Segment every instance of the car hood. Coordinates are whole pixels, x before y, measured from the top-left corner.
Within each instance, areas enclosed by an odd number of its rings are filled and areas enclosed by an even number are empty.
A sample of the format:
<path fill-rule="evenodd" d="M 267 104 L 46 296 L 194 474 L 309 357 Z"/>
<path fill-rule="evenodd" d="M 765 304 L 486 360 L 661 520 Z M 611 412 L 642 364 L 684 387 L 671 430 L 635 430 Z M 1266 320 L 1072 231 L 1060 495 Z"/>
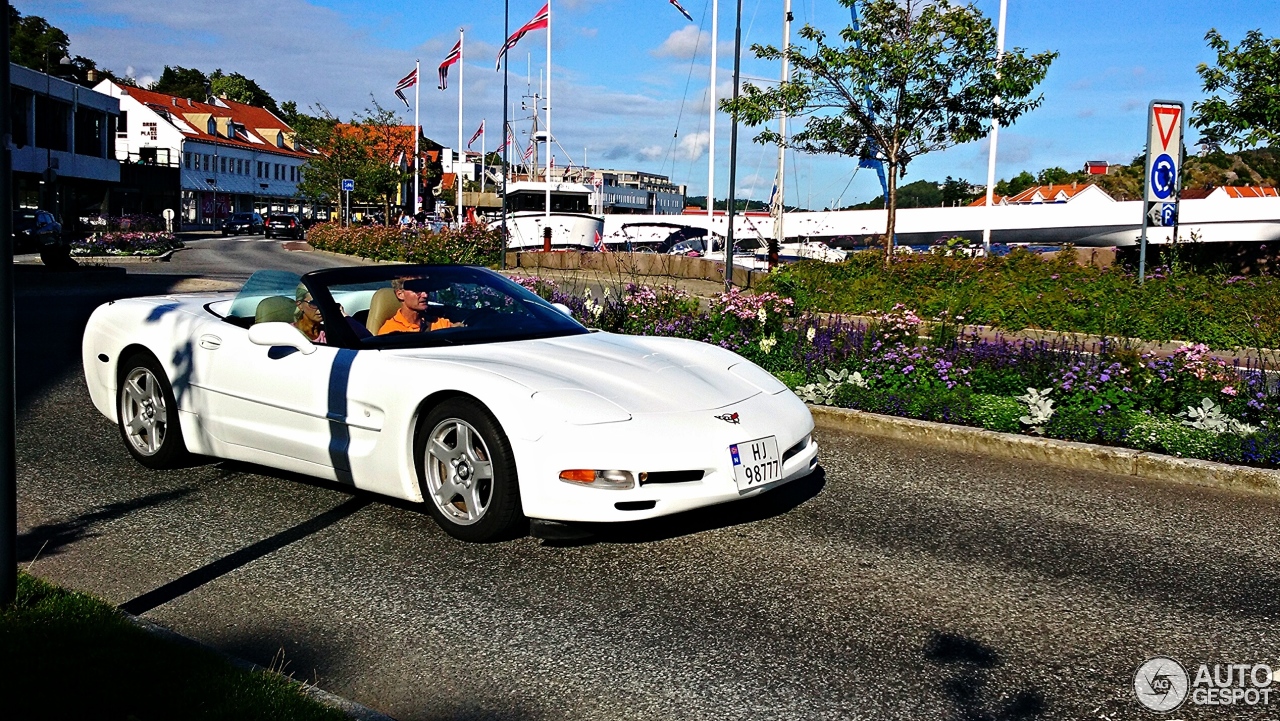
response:
<path fill-rule="evenodd" d="M 631 415 L 706 410 L 724 407 L 761 393 L 762 389 L 727 369 L 746 360 L 728 351 L 707 344 L 679 339 L 620 335 L 600 332 L 556 338 L 401 352 L 481 368 L 528 387 L 536 396 L 563 406 L 592 406 L 599 412 L 598 396 Z"/>

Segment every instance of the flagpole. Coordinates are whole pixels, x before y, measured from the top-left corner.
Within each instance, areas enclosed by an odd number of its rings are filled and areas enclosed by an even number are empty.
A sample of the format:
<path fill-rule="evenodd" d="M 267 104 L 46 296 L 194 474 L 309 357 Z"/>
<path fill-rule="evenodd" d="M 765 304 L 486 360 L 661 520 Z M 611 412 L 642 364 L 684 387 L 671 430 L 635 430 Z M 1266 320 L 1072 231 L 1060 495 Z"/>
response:
<path fill-rule="evenodd" d="M 412 205 L 415 217 L 421 211 L 419 198 L 420 178 L 419 157 L 420 153 L 419 146 L 420 125 L 419 114 L 419 93 L 421 81 L 420 70 L 420 60 L 415 60 L 415 98 L 414 117 L 415 121 L 414 128 L 414 166 L 413 199 Z"/>
<path fill-rule="evenodd" d="M 776 265 L 781 244 L 785 241 L 785 231 L 783 226 L 785 207 L 785 157 L 787 130 L 787 115 L 784 108 L 779 118 L 779 129 L 780 141 L 778 145 L 777 179 L 776 186 L 777 190 L 776 207 L 772 209 L 775 213 L 774 239 L 768 250 L 768 266 L 771 271 Z M 790 81 L 789 61 L 788 57 L 790 25 L 792 20 L 791 0 L 784 0 L 784 6 L 781 83 L 784 87 Z"/>
<path fill-rule="evenodd" d="M 459 229 L 463 224 L 463 190 L 461 170 L 461 165 L 465 156 L 463 148 L 463 138 L 464 128 L 463 124 L 464 54 L 464 31 L 461 27 L 459 31 L 458 86 L 458 164 L 455 168 L 455 190 L 457 198 L 457 221 Z"/>
<path fill-rule="evenodd" d="M 481 194 L 485 193 L 486 157 L 486 147 L 485 126 L 484 121 L 482 118 L 481 133 L 482 149 L 480 166 L 481 180 Z"/>
<path fill-rule="evenodd" d="M 990 255 L 991 249 L 992 221 L 991 213 L 993 212 L 995 179 L 999 122 L 993 118 L 990 135 L 987 180 L 987 184 L 985 197 L 986 203 L 982 213 L 985 220 L 983 227 L 983 247 L 985 255 Z M 1005 26 L 1007 6 L 1007 0 L 1001 0 L 999 14 L 997 46 L 997 68 L 1002 58 L 1005 39 Z M 995 102 L 1000 102 L 998 97 Z"/>
<path fill-rule="evenodd" d="M 712 0 L 712 16 L 710 65 L 709 112 L 709 125 L 707 211 L 709 221 L 708 228 L 707 253 L 710 254 L 714 238 L 713 229 L 714 221 L 715 146 L 716 108 L 715 92 L 716 90 L 717 60 L 718 20 L 718 0 Z"/>
<path fill-rule="evenodd" d="M 504 0 L 504 37 L 503 64 L 503 110 L 504 146 L 502 155 L 503 161 L 502 196 L 502 245 L 500 253 L 500 266 L 504 271 L 508 244 L 507 235 L 507 189 L 510 145 L 509 141 L 508 112 L 508 58 L 505 45 L 505 39 L 509 37 L 509 0 Z"/>
<path fill-rule="evenodd" d="M 552 115 L 551 98 L 551 1 L 548 0 L 547 7 L 548 8 L 546 42 L 546 78 L 547 82 L 546 91 L 546 116 L 547 120 L 545 133 L 546 167 L 546 183 L 544 206 L 545 228 L 550 228 L 551 184 L 551 153 L 550 149 L 551 137 L 551 119 Z"/>

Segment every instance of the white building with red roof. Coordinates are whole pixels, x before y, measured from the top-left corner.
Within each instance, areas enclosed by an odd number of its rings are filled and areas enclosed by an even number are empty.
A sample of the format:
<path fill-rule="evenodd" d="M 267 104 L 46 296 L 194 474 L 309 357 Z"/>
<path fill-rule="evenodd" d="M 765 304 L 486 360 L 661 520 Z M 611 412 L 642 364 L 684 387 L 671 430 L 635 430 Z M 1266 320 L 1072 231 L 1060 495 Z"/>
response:
<path fill-rule="evenodd" d="M 94 90 L 119 99 L 121 110 L 116 139 L 117 156 L 149 158 L 180 164 L 181 208 L 179 215 L 183 228 L 218 228 L 222 220 L 234 212 L 303 212 L 303 201 L 297 197 L 297 184 L 301 178 L 302 166 L 311 155 L 296 144 L 294 130 L 268 110 L 221 98 L 206 102 L 103 81 Z"/>
<path fill-rule="evenodd" d="M 1075 205 L 1089 205 L 1097 203 L 1115 203 L 1114 199 L 1099 187 L 1091 183 L 1074 183 L 1067 184 L 1058 184 L 1034 186 L 1012 196 L 994 196 L 994 205 L 1033 205 L 1063 203 L 1071 203 Z M 973 201 L 969 206 L 986 206 L 985 196 Z"/>

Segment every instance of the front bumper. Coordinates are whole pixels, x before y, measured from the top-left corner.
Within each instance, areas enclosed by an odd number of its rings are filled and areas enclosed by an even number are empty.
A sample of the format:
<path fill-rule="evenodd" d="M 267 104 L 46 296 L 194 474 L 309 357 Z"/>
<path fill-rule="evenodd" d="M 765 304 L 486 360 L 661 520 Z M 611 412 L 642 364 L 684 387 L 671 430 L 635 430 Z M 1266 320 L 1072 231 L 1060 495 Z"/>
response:
<path fill-rule="evenodd" d="M 647 519 L 751 497 L 813 473 L 817 466 L 817 443 L 812 440 L 813 422 L 809 409 L 790 392 L 773 395 L 761 394 L 723 408 L 684 413 L 638 416 L 629 421 L 591 426 L 556 426 L 535 442 L 512 439 L 516 455 L 524 513 L 531 518 L 578 522 L 610 522 Z M 808 437 L 808 444 L 783 460 L 780 480 L 739 493 L 732 468 L 729 445 L 772 435 L 777 437 L 779 452 L 784 454 Z M 594 488 L 560 481 L 559 472 L 568 468 L 628 469 L 638 478 L 640 472 L 703 471 L 701 480 L 672 483 L 648 483 L 624 490 Z M 741 422 L 736 425 L 714 418 L 719 415 L 737 412 Z"/>

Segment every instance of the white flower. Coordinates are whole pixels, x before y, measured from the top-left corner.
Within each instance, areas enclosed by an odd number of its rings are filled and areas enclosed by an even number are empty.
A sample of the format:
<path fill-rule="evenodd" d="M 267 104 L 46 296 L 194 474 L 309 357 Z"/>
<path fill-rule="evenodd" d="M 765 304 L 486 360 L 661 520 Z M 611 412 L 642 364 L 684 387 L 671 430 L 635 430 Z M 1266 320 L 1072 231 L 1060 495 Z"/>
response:
<path fill-rule="evenodd" d="M 767 354 L 775 347 L 777 340 L 772 336 L 761 338 L 759 345 L 762 351 Z"/>
<path fill-rule="evenodd" d="M 811 327 L 807 330 L 806 337 L 809 342 L 813 341 L 817 330 L 813 327 Z"/>
<path fill-rule="evenodd" d="M 592 295 L 590 287 L 586 287 L 584 290 L 584 298 L 589 299 L 593 296 Z"/>
<path fill-rule="evenodd" d="M 766 322 L 767 318 L 767 313 L 766 309 L 762 307 L 758 310 L 757 316 L 761 323 Z"/>

